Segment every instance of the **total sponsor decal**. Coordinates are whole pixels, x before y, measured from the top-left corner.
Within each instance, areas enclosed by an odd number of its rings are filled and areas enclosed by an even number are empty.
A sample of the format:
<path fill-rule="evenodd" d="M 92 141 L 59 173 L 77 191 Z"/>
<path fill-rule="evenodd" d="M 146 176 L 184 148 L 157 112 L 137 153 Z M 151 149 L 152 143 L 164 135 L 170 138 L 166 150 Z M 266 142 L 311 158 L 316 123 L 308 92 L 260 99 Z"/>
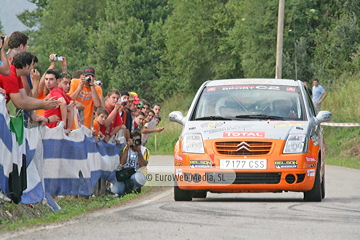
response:
<path fill-rule="evenodd" d="M 245 131 L 228 131 L 223 133 L 223 137 L 263 137 L 261 138 L 265 137 L 265 132 L 261 132 Z"/>
<path fill-rule="evenodd" d="M 308 172 L 308 176 L 310 177 L 314 177 L 315 175 L 315 170 L 314 169 L 310 169 L 306 172 Z"/>
<path fill-rule="evenodd" d="M 275 161 L 274 164 L 275 162 L 275 167 L 279 169 L 280 168 L 298 168 L 298 162 L 294 160 L 289 160 L 291 161 Z"/>
<path fill-rule="evenodd" d="M 175 156 L 175 160 L 179 161 L 183 161 L 183 156 L 181 155 L 176 154 Z"/>
<path fill-rule="evenodd" d="M 309 156 L 311 157 L 306 157 L 306 162 L 311 163 L 315 162 L 316 164 L 316 160 L 315 157 Z"/>
<path fill-rule="evenodd" d="M 191 160 L 190 163 L 190 167 L 193 168 L 211 168 L 211 161 L 207 160 Z"/>

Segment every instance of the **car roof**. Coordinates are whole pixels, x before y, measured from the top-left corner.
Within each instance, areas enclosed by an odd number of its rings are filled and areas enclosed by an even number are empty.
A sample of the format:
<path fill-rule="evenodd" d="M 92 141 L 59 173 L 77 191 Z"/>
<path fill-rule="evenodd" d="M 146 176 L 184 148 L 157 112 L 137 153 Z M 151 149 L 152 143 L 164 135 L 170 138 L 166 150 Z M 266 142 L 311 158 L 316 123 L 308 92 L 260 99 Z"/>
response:
<path fill-rule="evenodd" d="M 298 86 L 298 81 L 286 79 L 282 79 L 258 78 L 246 78 L 242 79 L 231 79 L 215 80 L 211 80 L 206 83 L 206 86 L 210 86 L 208 87 L 215 86 L 229 85 L 240 84 L 254 84 L 271 85 L 275 85 L 294 86 Z"/>

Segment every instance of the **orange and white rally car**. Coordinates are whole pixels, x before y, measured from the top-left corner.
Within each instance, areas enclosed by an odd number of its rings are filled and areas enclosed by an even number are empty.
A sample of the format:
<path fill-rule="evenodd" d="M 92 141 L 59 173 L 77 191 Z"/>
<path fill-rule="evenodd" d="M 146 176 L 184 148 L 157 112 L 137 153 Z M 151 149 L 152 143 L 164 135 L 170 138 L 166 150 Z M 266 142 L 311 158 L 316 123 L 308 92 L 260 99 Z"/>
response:
<path fill-rule="evenodd" d="M 301 81 L 272 79 L 230 79 L 209 81 L 203 83 L 198 91 L 185 118 L 179 110 L 169 114 L 170 120 L 183 125 L 182 133 L 174 149 L 175 182 L 174 191 L 174 197 L 176 201 L 190 201 L 194 198 L 205 198 L 208 191 L 217 193 L 252 192 L 278 192 L 289 191 L 304 192 L 304 201 L 321 201 L 325 196 L 325 144 L 320 123 L 331 120 L 332 114 L 327 111 L 321 111 L 316 114 L 314 106 L 308 93 Z"/>

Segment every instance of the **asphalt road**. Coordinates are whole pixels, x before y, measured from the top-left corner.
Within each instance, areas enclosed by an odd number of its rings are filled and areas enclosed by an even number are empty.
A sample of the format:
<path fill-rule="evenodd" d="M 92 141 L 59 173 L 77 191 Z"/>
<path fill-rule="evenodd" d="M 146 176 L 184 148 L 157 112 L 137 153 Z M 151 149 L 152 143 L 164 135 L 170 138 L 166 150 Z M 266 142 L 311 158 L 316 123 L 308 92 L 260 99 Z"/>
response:
<path fill-rule="evenodd" d="M 90 240 L 97 239 L 303 239 L 360 239 L 360 170 L 331 166 L 326 166 L 326 197 L 321 203 L 311 203 L 302 201 L 303 193 L 263 193 L 241 194 L 208 194 L 208 198 L 203 200 L 197 199 L 191 202 L 174 202 L 173 197 L 173 189 L 168 187 L 124 204 L 118 207 L 99 211 L 62 223 L 28 230 L 2 234 L 0 238 L 11 239 L 86 239 Z M 151 158 L 153 164 L 168 165 L 172 164 L 171 156 L 155 156 Z"/>

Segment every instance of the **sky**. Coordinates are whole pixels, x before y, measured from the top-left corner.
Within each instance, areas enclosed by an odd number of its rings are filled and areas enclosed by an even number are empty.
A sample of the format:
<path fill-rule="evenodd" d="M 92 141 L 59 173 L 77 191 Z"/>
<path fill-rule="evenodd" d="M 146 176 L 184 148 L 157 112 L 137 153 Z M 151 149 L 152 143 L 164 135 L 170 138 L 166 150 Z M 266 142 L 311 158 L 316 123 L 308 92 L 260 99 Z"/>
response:
<path fill-rule="evenodd" d="M 22 12 L 27 9 L 31 11 L 35 9 L 36 5 L 27 1 L 28 0 L 0 0 L 1 4 L 0 11 L 0 17 L 5 34 L 9 36 L 12 32 L 17 31 L 22 31 L 27 29 L 27 27 L 20 22 L 16 16 L 16 14 L 18 14 Z"/>

